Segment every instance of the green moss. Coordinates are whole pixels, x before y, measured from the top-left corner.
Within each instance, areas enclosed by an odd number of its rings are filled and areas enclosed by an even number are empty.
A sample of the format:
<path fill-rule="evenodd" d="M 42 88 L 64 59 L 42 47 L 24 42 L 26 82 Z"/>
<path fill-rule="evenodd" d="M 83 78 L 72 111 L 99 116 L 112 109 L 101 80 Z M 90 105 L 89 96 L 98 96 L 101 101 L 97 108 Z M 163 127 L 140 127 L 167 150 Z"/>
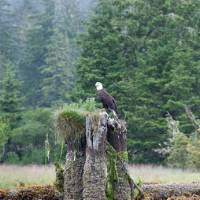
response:
<path fill-rule="evenodd" d="M 137 182 L 134 182 L 134 198 L 137 200 L 137 199 L 141 199 L 142 196 L 143 198 L 143 192 L 142 194 L 140 187 L 141 189 L 142 184 L 142 180 L 139 179 Z"/>
<path fill-rule="evenodd" d="M 124 151 L 116 153 L 118 154 L 118 159 L 128 162 L 128 152 L 127 151 Z"/>
<path fill-rule="evenodd" d="M 114 149 L 110 144 L 107 144 L 106 148 L 107 164 L 107 168 L 108 172 L 106 188 L 106 194 L 107 200 L 112 200 L 113 198 L 113 183 L 114 181 L 118 181 L 118 178 L 116 165 L 117 157 L 117 153 Z"/>
<path fill-rule="evenodd" d="M 56 180 L 54 184 L 54 185 L 59 192 L 63 192 L 64 190 L 64 170 L 60 163 L 55 163 L 56 176 Z"/>
<path fill-rule="evenodd" d="M 106 200 L 113 200 L 113 187 L 111 182 L 109 181 L 107 181 L 106 188 Z"/>
<path fill-rule="evenodd" d="M 108 174 L 107 178 L 106 193 L 107 200 L 112 200 L 113 198 L 113 183 L 119 181 L 119 179 L 117 171 L 117 167 L 116 165 L 118 160 L 121 160 L 128 161 L 128 156 L 127 152 L 116 152 L 116 150 L 109 144 L 107 144 L 106 152 L 107 158 L 107 166 Z"/>
<path fill-rule="evenodd" d="M 111 182 L 119 180 L 118 179 L 117 170 L 116 166 L 117 158 L 117 153 L 113 147 L 109 144 L 108 144 L 106 148 L 107 160 L 107 166 L 108 172 L 108 176 L 111 181 Z"/>

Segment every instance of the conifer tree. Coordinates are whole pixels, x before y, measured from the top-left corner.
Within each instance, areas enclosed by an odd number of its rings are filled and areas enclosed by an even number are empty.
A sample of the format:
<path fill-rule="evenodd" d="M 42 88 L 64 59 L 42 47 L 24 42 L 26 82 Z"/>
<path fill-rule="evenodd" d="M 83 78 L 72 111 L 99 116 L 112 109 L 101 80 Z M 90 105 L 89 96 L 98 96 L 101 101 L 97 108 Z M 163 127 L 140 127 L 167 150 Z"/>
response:
<path fill-rule="evenodd" d="M 16 77 L 16 73 L 11 63 L 7 62 L 7 63 L 5 66 L 6 69 L 5 70 L 4 77 L 2 81 L 1 95 L 0 102 L 0 107 L 1 113 L 6 115 L 8 115 L 6 114 L 13 115 L 13 113 L 18 113 L 20 110 L 20 103 L 21 101 L 19 97 L 19 86 L 20 86 L 19 82 Z"/>
<path fill-rule="evenodd" d="M 45 66 L 44 64 L 42 72 L 43 78 L 42 83 L 43 101 L 43 105 L 45 106 L 49 106 L 53 104 L 54 103 L 69 102 L 69 94 L 68 94 L 71 89 L 73 80 L 73 78 L 72 80 L 73 74 L 71 70 L 71 64 L 70 62 L 68 48 L 69 48 L 68 43 L 69 45 L 68 40 L 65 34 L 61 32 L 59 32 L 59 29 L 55 29 L 47 47 L 47 53 L 45 61 Z"/>
<path fill-rule="evenodd" d="M 197 66 L 199 62 L 193 57 L 199 53 L 195 50 L 193 42 L 198 40 L 198 36 L 194 34 L 197 31 L 195 23 L 187 15 L 194 16 L 198 13 L 199 1 L 192 1 L 187 3 L 174 1 L 155 1 L 148 2 L 142 0 L 136 4 L 138 11 L 137 15 L 139 14 L 138 20 L 141 25 L 139 31 L 145 35 L 141 37 L 144 42 L 142 46 L 143 51 L 137 53 L 140 60 L 139 67 L 136 73 L 134 83 L 134 102 L 133 116 L 131 125 L 135 134 L 131 135 L 133 147 L 135 146 L 143 152 L 141 157 L 135 157 L 136 161 L 141 162 L 145 159 L 148 162 L 152 161 L 155 157 L 158 162 L 159 155 L 156 153 L 156 149 L 164 145 L 167 137 L 166 124 L 164 120 L 168 111 L 174 118 L 179 120 L 181 124 L 181 131 L 188 133 L 192 132 L 191 125 L 188 121 L 184 109 L 184 104 L 191 105 L 194 107 L 198 106 L 198 102 L 200 97 L 196 89 L 198 77 L 200 70 Z M 146 19 L 143 18 L 143 13 L 147 13 Z M 193 33 L 191 35 L 191 29 Z M 198 45 L 194 45 L 198 48 Z"/>
<path fill-rule="evenodd" d="M 3 162 L 6 160 L 8 151 L 12 136 L 12 130 L 14 130 L 17 126 L 20 119 L 21 101 L 22 100 L 19 95 L 19 82 L 16 78 L 16 75 L 12 65 L 13 64 L 7 63 L 5 67 L 5 71 L 4 76 L 2 83 L 1 93 L 0 100 L 0 119 L 6 126 L 6 132 L 4 131 L 5 142 L 3 146 L 3 149 L 1 158 L 1 162 Z"/>
<path fill-rule="evenodd" d="M 79 23 L 78 12 L 77 8 L 76 1 L 65 1 L 57 0 L 54 5 L 52 3 L 52 10 L 54 10 L 52 30 L 52 33 L 46 48 L 45 63 L 41 71 L 42 77 L 42 81 L 41 85 L 43 96 L 43 106 L 49 106 L 55 103 L 62 102 L 70 102 L 70 92 L 74 82 L 73 72 L 74 70 L 74 61 L 77 56 L 77 52 L 78 50 L 75 41 L 76 35 L 79 29 Z"/>
<path fill-rule="evenodd" d="M 46 54 L 47 52 L 47 48 L 50 38 L 52 35 L 53 24 L 54 14 L 54 1 L 44 1 L 44 11 L 42 12 L 39 10 L 35 13 L 31 15 L 31 25 L 28 31 L 27 31 L 25 48 L 26 54 L 24 59 L 21 64 L 21 71 L 22 79 L 25 84 L 23 84 L 23 91 L 26 95 L 26 105 L 33 106 L 41 106 L 42 102 L 42 93 L 41 89 L 42 75 L 41 71 L 43 66 L 45 65 Z"/>
<path fill-rule="evenodd" d="M 101 81 L 112 94 L 118 99 L 123 95 L 118 96 L 118 91 L 125 92 L 127 90 L 122 90 L 122 86 L 128 89 L 127 84 L 132 76 L 133 71 L 136 66 L 136 61 L 134 55 L 135 47 L 132 45 L 128 45 L 131 41 L 128 41 L 127 32 L 128 21 L 126 19 L 126 11 L 130 4 L 129 1 L 109 1 L 101 0 L 97 3 L 97 7 L 95 10 L 95 15 L 93 16 L 88 24 L 88 28 L 86 33 L 82 37 L 82 52 L 77 69 L 78 75 L 77 88 L 78 96 L 80 97 L 86 98 L 94 95 L 94 83 L 97 81 Z M 131 56 L 126 52 L 129 51 Z M 126 44 L 129 46 L 124 45 Z"/>
<path fill-rule="evenodd" d="M 194 109 L 198 107 L 198 103 L 200 98 L 199 93 L 196 87 L 198 87 L 199 62 L 197 58 L 199 55 L 198 29 L 199 25 L 198 16 L 199 1 L 189 1 L 159 0 L 122 1 L 118 0 L 99 0 L 94 15 L 89 21 L 87 31 L 82 38 L 82 51 L 77 69 L 78 78 L 76 92 L 77 97 L 87 98 L 95 95 L 94 82 L 101 81 L 117 100 L 120 109 L 129 124 L 129 140 L 130 156 L 137 152 L 137 154 L 131 158 L 136 162 L 158 162 L 163 159 L 162 155 L 157 150 L 165 145 L 167 134 L 167 126 L 165 121 L 166 113 L 170 112 L 175 119 L 178 118 L 181 124 L 181 129 L 190 130 L 191 126 L 187 122 L 184 112 L 184 103 L 191 105 Z"/>
<path fill-rule="evenodd" d="M 16 48 L 17 50 L 17 37 L 15 23 L 14 14 L 11 10 L 10 5 L 7 1 L 3 0 L 1 0 L 0 5 L 0 55 L 1 55 L 8 60 L 12 61 L 14 64 L 16 57 L 17 53 Z"/>

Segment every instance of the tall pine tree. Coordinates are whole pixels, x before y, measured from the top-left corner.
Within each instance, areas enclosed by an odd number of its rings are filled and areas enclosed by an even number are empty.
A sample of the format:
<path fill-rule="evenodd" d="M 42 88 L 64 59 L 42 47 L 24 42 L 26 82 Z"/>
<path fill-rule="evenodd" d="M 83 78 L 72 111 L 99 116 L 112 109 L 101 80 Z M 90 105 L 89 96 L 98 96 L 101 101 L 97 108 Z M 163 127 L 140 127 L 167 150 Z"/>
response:
<path fill-rule="evenodd" d="M 162 155 L 158 154 L 156 150 L 165 145 L 167 135 L 165 118 L 168 111 L 176 119 L 180 120 L 182 130 L 187 133 L 191 133 L 191 126 L 186 116 L 184 109 L 184 104 L 194 107 L 198 106 L 200 98 L 197 88 L 198 86 L 198 75 L 200 71 L 197 66 L 199 65 L 197 60 L 194 56 L 200 54 L 196 50 L 199 48 L 197 44 L 198 35 L 197 34 L 196 23 L 192 22 L 193 17 L 197 15 L 200 2 L 198 1 L 182 2 L 170 0 L 169 1 L 155 0 L 150 2 L 142 1 L 135 3 L 135 15 L 138 19 L 139 28 L 136 37 L 142 42 L 137 45 L 142 49 L 137 53 L 139 60 L 139 67 L 135 75 L 134 84 L 134 96 L 133 100 L 134 108 L 132 112 L 133 116 L 128 119 L 131 120 L 130 127 L 134 132 L 131 136 L 130 145 L 135 146 L 139 150 L 140 154 L 134 158 L 137 162 L 143 162 L 144 160 L 148 162 L 154 161 L 156 162 L 162 159 Z M 196 49 L 193 47 L 195 43 Z"/>
<path fill-rule="evenodd" d="M 77 45 L 75 41 L 76 36 L 78 33 L 80 28 L 79 25 L 79 13 L 77 8 L 76 1 L 68 1 L 56 0 L 55 5 L 52 4 L 54 11 L 53 21 L 52 34 L 47 45 L 45 63 L 41 71 L 43 79 L 41 84 L 42 88 L 43 96 L 43 104 L 41 105 L 49 106 L 55 103 L 62 102 L 70 102 L 70 92 L 74 84 L 74 61 L 77 57 L 78 51 Z"/>
<path fill-rule="evenodd" d="M 26 94 L 26 105 L 35 107 L 36 106 L 42 106 L 42 90 L 41 92 L 42 75 L 41 71 L 43 66 L 45 65 L 45 61 L 47 52 L 47 48 L 50 38 L 52 35 L 53 28 L 54 10 L 54 1 L 43 1 L 44 10 L 38 10 L 30 16 L 30 21 L 31 25 L 28 30 L 26 34 L 26 38 L 25 49 L 26 54 L 21 64 L 21 71 L 22 79 L 25 84 L 23 84 L 23 93 Z"/>
<path fill-rule="evenodd" d="M 17 126 L 20 119 L 21 101 L 22 99 L 20 98 L 19 89 L 19 82 L 16 77 L 15 71 L 13 67 L 9 62 L 5 66 L 5 71 L 3 80 L 1 85 L 2 85 L 1 91 L 0 102 L 0 120 L 4 122 L 4 125 L 5 123 L 7 127 L 6 129 L 5 142 L 3 146 L 2 156 L 1 157 L 0 161 L 3 162 L 6 160 L 8 151 L 9 151 L 9 147 L 12 137 L 12 132 Z"/>
<path fill-rule="evenodd" d="M 184 104 L 192 105 L 193 108 L 198 107 L 198 102 L 200 98 L 197 88 L 199 83 L 198 79 L 198 75 L 200 71 L 198 58 L 199 54 L 198 36 L 199 23 L 198 10 L 200 6 L 200 1 L 152 0 L 129 1 L 111 0 L 99 0 L 94 15 L 89 21 L 87 31 L 82 38 L 82 51 L 77 70 L 77 74 L 78 78 L 76 92 L 77 97 L 87 98 L 95 95 L 94 82 L 101 81 L 117 100 L 120 110 L 128 122 L 129 126 L 129 145 L 131 158 L 136 162 L 160 162 L 163 158 L 158 149 L 164 146 L 168 136 L 165 118 L 168 111 L 176 118 L 180 119 L 187 130 L 191 128 L 187 121 L 184 111 Z"/>
<path fill-rule="evenodd" d="M 71 89 L 73 80 L 73 74 L 71 70 L 71 65 L 69 57 L 68 44 L 68 40 L 65 34 L 61 32 L 59 32 L 59 29 L 54 29 L 53 35 L 51 37 L 49 43 L 47 47 L 47 53 L 45 61 L 45 65 L 43 66 L 42 73 L 43 77 L 42 84 L 43 102 L 43 106 L 50 106 L 53 104 L 58 103 L 69 102 L 70 100 L 69 94 L 68 94 Z"/>

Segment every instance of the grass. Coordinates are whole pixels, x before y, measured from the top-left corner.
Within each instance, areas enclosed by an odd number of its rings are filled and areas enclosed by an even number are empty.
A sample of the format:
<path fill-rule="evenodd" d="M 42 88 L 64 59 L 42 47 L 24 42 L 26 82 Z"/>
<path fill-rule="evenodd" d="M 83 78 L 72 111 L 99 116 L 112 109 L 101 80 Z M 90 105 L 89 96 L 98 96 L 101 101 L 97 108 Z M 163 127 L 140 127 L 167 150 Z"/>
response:
<path fill-rule="evenodd" d="M 200 172 L 194 172 L 190 170 L 174 169 L 168 168 L 161 166 L 141 165 L 130 165 L 129 167 L 129 171 L 131 175 L 132 178 L 137 181 L 141 179 L 142 183 L 156 183 L 167 184 L 178 183 L 176 184 L 183 183 L 187 183 L 200 182 Z"/>
<path fill-rule="evenodd" d="M 55 171 L 54 166 L 42 166 L 34 165 L 26 166 L 0 165 L 0 189 L 11 189 L 22 186 L 45 185 L 53 185 L 55 178 Z M 200 172 L 194 172 L 187 170 L 176 169 L 172 169 L 160 166 L 142 165 L 129 165 L 129 171 L 131 175 L 134 180 L 140 180 L 144 183 L 185 183 L 200 182 Z"/>
<path fill-rule="evenodd" d="M 54 114 L 55 120 L 55 126 L 57 130 L 58 135 L 63 136 L 66 140 L 70 141 L 70 140 L 74 141 L 79 141 L 83 134 L 85 127 L 85 123 L 86 117 L 88 114 L 95 113 L 96 109 L 96 103 L 94 99 L 92 98 L 93 99 L 88 99 L 84 102 L 80 101 L 79 103 L 68 104 L 63 107 L 56 110 Z"/>
<path fill-rule="evenodd" d="M 0 188 L 3 189 L 11 189 L 22 186 L 44 185 L 52 184 L 50 185 L 52 185 L 55 179 L 55 173 L 54 166 L 39 166 L 35 165 L 27 166 L 20 166 L 0 165 Z"/>

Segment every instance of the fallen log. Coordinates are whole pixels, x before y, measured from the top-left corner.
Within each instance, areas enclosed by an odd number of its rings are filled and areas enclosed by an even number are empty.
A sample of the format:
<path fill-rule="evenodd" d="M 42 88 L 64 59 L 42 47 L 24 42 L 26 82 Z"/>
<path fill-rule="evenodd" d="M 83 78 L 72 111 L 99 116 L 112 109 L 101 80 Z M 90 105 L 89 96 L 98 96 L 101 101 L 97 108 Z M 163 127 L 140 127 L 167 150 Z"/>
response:
<path fill-rule="evenodd" d="M 37 200 L 41 199 L 42 200 L 61 200 L 63 199 L 63 195 L 55 190 L 55 188 L 51 186 L 31 186 L 33 187 L 29 187 L 19 188 L 15 190 L 0 190 L 0 200 Z"/>
<path fill-rule="evenodd" d="M 145 198 L 145 199 L 152 200 L 166 200 L 170 198 L 171 197 L 173 197 L 173 199 L 180 199 L 179 196 L 184 196 L 189 198 L 187 199 L 191 199 L 188 197 L 194 195 L 200 195 L 200 183 L 193 183 L 191 184 L 144 184 L 142 187 L 142 191 L 144 192 Z M 197 198 L 195 199 L 200 199 L 200 196 Z"/>
<path fill-rule="evenodd" d="M 145 197 L 141 199 L 144 200 L 200 200 L 200 183 L 194 183 L 192 184 L 144 184 L 141 189 L 144 193 Z M 0 200 L 23 200 L 21 199 L 36 200 L 40 199 L 43 200 L 63 200 L 63 194 L 56 191 L 54 187 L 50 186 L 34 186 L 36 187 L 31 187 L 17 188 L 19 189 L 8 191 L 10 190 L 0 190 Z"/>

